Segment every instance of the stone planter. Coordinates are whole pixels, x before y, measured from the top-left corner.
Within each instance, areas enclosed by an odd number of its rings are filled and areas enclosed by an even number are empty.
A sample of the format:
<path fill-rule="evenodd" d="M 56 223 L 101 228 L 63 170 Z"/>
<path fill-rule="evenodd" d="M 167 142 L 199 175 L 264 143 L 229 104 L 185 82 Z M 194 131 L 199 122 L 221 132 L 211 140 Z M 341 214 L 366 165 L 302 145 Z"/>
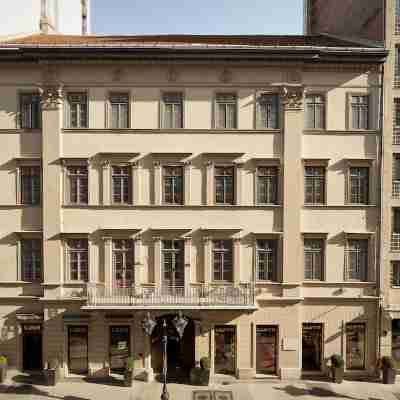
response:
<path fill-rule="evenodd" d="M 396 379 L 396 370 L 392 368 L 383 368 L 382 371 L 382 383 L 385 384 L 394 384 Z"/>
<path fill-rule="evenodd" d="M 133 379 L 133 371 L 131 370 L 126 370 L 124 373 L 124 386 L 129 387 L 133 386 L 132 385 Z"/>
<path fill-rule="evenodd" d="M 0 368 L 0 383 L 1 383 L 5 382 L 7 375 L 7 365 L 1 365 Z"/>
<path fill-rule="evenodd" d="M 332 382 L 335 383 L 342 383 L 343 381 L 344 372 L 344 368 L 337 368 L 333 367 L 331 368 L 332 372 Z"/>

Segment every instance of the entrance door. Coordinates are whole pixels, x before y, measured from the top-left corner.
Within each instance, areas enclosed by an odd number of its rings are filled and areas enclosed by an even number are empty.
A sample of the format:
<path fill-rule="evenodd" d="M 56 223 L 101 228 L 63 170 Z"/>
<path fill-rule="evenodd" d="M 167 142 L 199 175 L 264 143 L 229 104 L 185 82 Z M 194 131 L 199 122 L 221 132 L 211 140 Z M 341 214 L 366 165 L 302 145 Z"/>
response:
<path fill-rule="evenodd" d="M 69 372 L 75 374 L 86 374 L 88 370 L 88 326 L 69 326 L 68 329 L 68 360 Z"/>
<path fill-rule="evenodd" d="M 42 369 L 42 336 L 41 325 L 35 324 L 29 325 L 23 325 L 23 369 L 26 371 L 33 371 Z"/>
<path fill-rule="evenodd" d="M 214 368 L 216 373 L 227 374 L 235 374 L 236 364 L 236 327 L 232 326 L 216 326 L 214 330 L 215 340 L 215 355 Z"/>
<path fill-rule="evenodd" d="M 122 373 L 125 367 L 126 361 L 130 354 L 130 326 L 110 326 L 110 368 L 113 372 Z"/>
<path fill-rule="evenodd" d="M 302 369 L 306 371 L 321 371 L 322 350 L 323 336 L 323 331 L 322 324 L 304 323 L 302 331 Z"/>
<path fill-rule="evenodd" d="M 275 374 L 277 369 L 277 354 L 278 332 L 278 328 L 275 326 L 256 326 L 256 372 L 266 374 Z"/>

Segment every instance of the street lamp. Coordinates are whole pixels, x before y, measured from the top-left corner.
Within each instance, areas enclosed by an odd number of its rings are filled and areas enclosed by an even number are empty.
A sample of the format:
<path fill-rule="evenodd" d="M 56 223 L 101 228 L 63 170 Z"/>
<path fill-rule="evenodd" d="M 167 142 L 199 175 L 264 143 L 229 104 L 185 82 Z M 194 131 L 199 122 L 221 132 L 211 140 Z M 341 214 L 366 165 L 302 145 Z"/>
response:
<path fill-rule="evenodd" d="M 169 394 L 167 390 L 167 346 L 168 338 L 167 323 L 164 317 L 162 324 L 162 336 L 163 358 L 163 385 L 161 397 L 160 396 L 161 400 L 169 400 Z M 181 340 L 182 339 L 184 331 L 189 321 L 182 314 L 182 312 L 179 312 L 178 316 L 173 319 L 172 322 Z M 151 319 L 150 313 L 146 313 L 148 314 L 142 322 L 142 327 L 146 335 L 151 336 L 154 329 L 157 324 L 153 319 Z"/>

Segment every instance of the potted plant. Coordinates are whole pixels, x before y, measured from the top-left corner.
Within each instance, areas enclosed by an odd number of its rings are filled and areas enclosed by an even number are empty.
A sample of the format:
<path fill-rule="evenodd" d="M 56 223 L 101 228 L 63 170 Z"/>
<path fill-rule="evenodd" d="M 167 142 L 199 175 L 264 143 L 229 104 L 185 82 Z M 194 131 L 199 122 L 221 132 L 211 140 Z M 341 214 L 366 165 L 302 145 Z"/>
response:
<path fill-rule="evenodd" d="M 201 376 L 201 385 L 206 386 L 210 385 L 209 384 L 210 378 L 210 361 L 208 357 L 202 357 L 200 360 L 200 366 L 202 371 Z"/>
<path fill-rule="evenodd" d="M 44 371 L 45 381 L 48 386 L 54 386 L 58 383 L 59 379 L 59 364 L 58 359 L 54 358 L 55 359 L 51 359 L 47 364 L 47 368 Z"/>
<path fill-rule="evenodd" d="M 133 377 L 134 363 L 133 357 L 128 357 L 126 361 L 125 369 L 124 374 L 124 385 L 128 387 L 132 386 Z"/>
<path fill-rule="evenodd" d="M 392 358 L 388 356 L 383 356 L 379 361 L 378 366 L 382 371 L 382 383 L 387 384 L 394 384 L 395 382 L 396 375 L 396 371 L 394 363 Z"/>
<path fill-rule="evenodd" d="M 337 354 L 333 354 L 330 359 L 331 361 L 332 381 L 335 383 L 342 383 L 344 374 L 344 361 L 341 355 Z"/>
<path fill-rule="evenodd" d="M 0 356 L 0 383 L 2 383 L 6 380 L 7 372 L 7 364 L 8 366 L 7 358 L 4 356 Z"/>

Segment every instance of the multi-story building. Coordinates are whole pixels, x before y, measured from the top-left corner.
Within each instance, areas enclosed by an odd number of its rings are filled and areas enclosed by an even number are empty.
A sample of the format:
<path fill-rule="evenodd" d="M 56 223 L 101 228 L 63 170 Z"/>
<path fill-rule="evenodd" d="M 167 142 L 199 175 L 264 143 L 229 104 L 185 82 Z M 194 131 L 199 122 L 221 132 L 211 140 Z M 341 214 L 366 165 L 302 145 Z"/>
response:
<path fill-rule="evenodd" d="M 386 47 L 390 52 L 384 65 L 384 72 L 382 77 L 384 84 L 384 98 L 382 112 L 383 118 L 381 186 L 381 228 L 380 261 L 380 273 L 378 283 L 381 302 L 380 343 L 378 354 L 392 355 L 400 368 L 400 225 L 400 177 L 399 173 L 400 151 L 400 67 L 400 2 L 396 0 L 371 0 L 359 1 L 353 0 L 344 2 L 344 7 L 338 7 L 335 1 L 328 0 L 323 2 L 316 0 L 306 0 L 305 5 L 305 29 L 308 34 L 317 34 L 322 31 L 359 41 L 374 41 Z"/>
<path fill-rule="evenodd" d="M 135 359 L 135 375 L 149 378 L 161 368 L 160 321 L 165 319 L 169 325 L 168 360 L 171 371 L 178 368 L 188 371 L 202 356 L 210 357 L 212 373 L 226 373 L 245 378 L 267 373 L 285 378 L 324 372 L 327 358 L 335 352 L 344 355 L 347 373 L 371 373 L 377 358 L 379 298 L 377 283 L 379 246 L 381 137 L 379 118 L 381 106 L 381 67 L 386 55 L 385 49 L 322 35 L 308 36 L 196 36 L 116 37 L 35 35 L 0 43 L 0 179 L 3 189 L 0 193 L 1 232 L 0 243 L 0 353 L 6 355 L 12 368 L 28 370 L 41 369 L 46 361 L 58 357 L 66 376 L 103 373 L 108 364 L 117 372 L 128 353 Z M 189 321 L 181 341 L 170 322 L 180 311 Z M 159 322 L 151 338 L 145 336 L 140 324 L 148 313 Z"/>

